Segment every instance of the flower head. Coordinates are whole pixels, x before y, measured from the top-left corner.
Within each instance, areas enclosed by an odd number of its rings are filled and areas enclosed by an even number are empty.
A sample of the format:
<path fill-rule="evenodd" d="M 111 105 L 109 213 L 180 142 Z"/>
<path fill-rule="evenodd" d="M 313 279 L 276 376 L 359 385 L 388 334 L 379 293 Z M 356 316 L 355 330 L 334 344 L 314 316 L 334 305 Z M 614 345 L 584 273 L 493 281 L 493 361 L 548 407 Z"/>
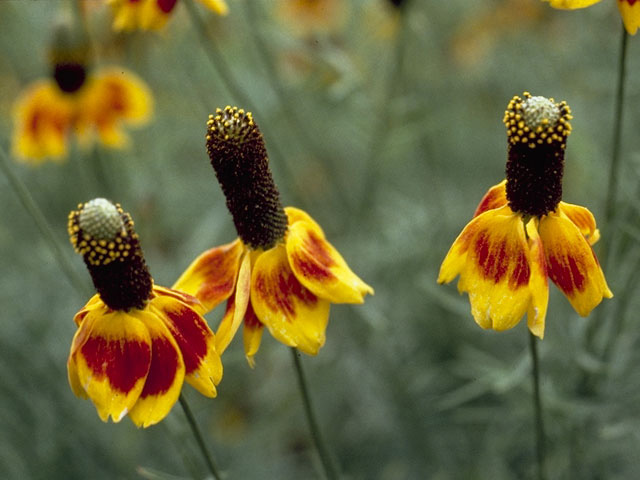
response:
<path fill-rule="evenodd" d="M 269 168 L 268 158 L 262 135 L 251 113 L 235 107 L 227 107 L 210 116 L 207 125 L 207 150 L 234 221 L 239 238 L 229 244 L 210 249 L 196 258 L 173 287 L 194 295 L 208 311 L 227 299 L 226 312 L 216 334 L 218 352 L 224 352 L 244 318 L 244 350 L 251 365 L 259 346 L 264 325 L 281 342 L 309 354 L 315 355 L 324 343 L 330 303 L 362 303 L 366 294 L 374 291 L 351 271 L 336 249 L 327 241 L 321 227 L 304 211 L 291 207 L 283 208 Z"/>
<path fill-rule="evenodd" d="M 216 386 L 222 378 L 222 364 L 215 346 L 215 337 L 198 311 L 202 308 L 197 299 L 185 293 L 155 285 L 148 271 L 131 218 L 120 206 L 99 198 L 81 205 L 69 215 L 69 235 L 74 248 L 83 258 L 98 293 L 73 317 L 78 329 L 73 339 L 67 366 L 70 386 L 77 396 L 91 399 L 103 421 L 111 419 L 117 423 L 127 414 L 136 425 L 146 427 L 162 420 L 177 401 L 184 379 L 205 396 L 216 397 Z"/>
<path fill-rule="evenodd" d="M 640 3 L 636 0 L 616 0 L 625 28 L 630 35 L 634 35 L 640 25 Z M 552 7 L 559 9 L 578 9 L 590 6 L 601 1 L 602 0 L 544 0 L 549 2 Z"/>
<path fill-rule="evenodd" d="M 112 8 L 114 16 L 113 29 L 117 31 L 150 30 L 159 30 L 163 28 L 173 12 L 179 0 L 107 0 Z M 228 7 L 225 0 L 199 0 L 203 5 L 219 15 L 223 16 L 228 14 Z"/>
<path fill-rule="evenodd" d="M 86 38 L 73 33 L 75 29 L 62 25 L 56 32 L 50 53 L 52 68 L 51 78 L 40 80 L 27 87 L 14 104 L 14 128 L 12 149 L 15 156 L 22 161 L 36 165 L 48 159 L 59 161 L 67 155 L 69 137 L 74 134 L 82 146 L 89 146 L 96 135 L 103 145 L 114 148 L 121 148 L 127 145 L 128 137 L 121 127 L 125 124 L 134 126 L 143 124 L 149 119 L 152 108 L 152 98 L 148 88 L 137 76 L 119 67 L 105 68 L 93 72 L 89 67 L 90 57 Z"/>
<path fill-rule="evenodd" d="M 527 312 L 528 327 L 533 334 L 543 338 L 548 298 L 548 277 L 557 285 L 580 315 L 585 316 L 604 298 L 613 297 L 591 246 L 600 238 L 594 217 L 586 208 L 561 201 L 566 139 L 571 131 L 571 113 L 567 104 L 542 97 L 534 97 L 525 92 L 523 99 L 516 95 L 509 103 L 504 119 L 508 136 L 508 156 L 505 180 L 490 189 L 481 201 L 473 218 L 454 242 L 441 266 L 438 283 L 448 283 L 460 274 L 459 292 L 468 292 L 474 318 L 481 327 L 502 330 L 513 328 Z"/>

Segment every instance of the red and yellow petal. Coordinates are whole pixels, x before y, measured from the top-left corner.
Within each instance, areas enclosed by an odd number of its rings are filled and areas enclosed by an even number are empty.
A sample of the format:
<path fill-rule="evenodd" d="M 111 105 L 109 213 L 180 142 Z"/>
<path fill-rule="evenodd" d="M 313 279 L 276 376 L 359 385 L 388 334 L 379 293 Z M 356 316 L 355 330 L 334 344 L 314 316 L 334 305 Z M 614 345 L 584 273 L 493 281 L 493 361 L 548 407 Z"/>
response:
<path fill-rule="evenodd" d="M 547 0 L 553 8 L 562 9 L 578 9 L 587 7 L 592 5 L 601 1 L 602 0 Z"/>
<path fill-rule="evenodd" d="M 202 394 L 209 397 L 215 397 L 217 393 L 216 388 L 222 377 L 222 364 L 215 346 L 215 337 L 204 319 L 194 310 L 187 305 L 169 296 L 157 296 L 150 301 L 147 308 L 162 320 L 177 343 L 183 358 L 185 367 L 185 380 Z"/>
<path fill-rule="evenodd" d="M 146 325 L 136 316 L 121 311 L 106 313 L 99 311 L 89 312 L 74 337 L 69 360 L 69 371 L 70 383 L 75 393 L 80 387 L 95 405 L 101 419 L 106 422 L 110 416 L 117 423 L 133 408 L 141 393 L 148 374 L 151 362 L 151 339 Z"/>
<path fill-rule="evenodd" d="M 36 165 L 41 163 L 48 158 L 59 161 L 66 155 L 68 136 L 74 121 L 76 107 L 74 97 L 60 92 L 56 85 L 49 81 L 41 81 L 32 85 L 17 99 L 13 111 L 14 124 L 15 124 L 12 142 L 12 151 L 17 159 Z"/>
<path fill-rule="evenodd" d="M 290 268 L 285 247 L 281 244 L 259 255 L 253 266 L 251 285 L 251 303 L 257 317 L 269 330 L 276 339 L 289 346 L 295 347 L 308 354 L 315 355 L 324 344 L 326 327 L 328 322 L 330 302 L 320 299 L 300 283 Z"/>
<path fill-rule="evenodd" d="M 640 3 L 636 0 L 618 0 L 618 6 L 625 28 L 630 35 L 635 35 L 635 34 L 640 26 Z"/>
<path fill-rule="evenodd" d="M 567 203 L 561 201 L 556 210 L 557 213 L 567 218 L 575 224 L 590 245 L 594 245 L 600 238 L 600 233 L 596 226 L 596 222 L 594 216 L 587 208 L 577 205 Z"/>
<path fill-rule="evenodd" d="M 601 302 L 602 298 L 609 298 L 613 296 L 607 285 L 604 275 L 593 250 L 577 226 L 569 218 L 553 213 L 541 219 L 539 229 L 540 235 L 544 247 L 549 277 L 567 297 L 575 310 L 582 316 L 586 316 Z"/>
<path fill-rule="evenodd" d="M 159 30 L 163 28 L 170 17 L 176 5 L 177 0 L 143 0 L 143 4 L 140 12 L 139 23 L 140 28 L 144 30 Z"/>
<path fill-rule="evenodd" d="M 224 316 L 216 332 L 216 349 L 219 355 L 222 355 L 235 335 L 244 317 L 250 302 L 251 274 L 251 254 L 245 254 L 242 259 L 235 292 L 228 300 Z"/>
<path fill-rule="evenodd" d="M 185 368 L 181 353 L 175 340 L 160 318 L 153 314 L 139 310 L 131 313 L 135 316 L 139 317 L 147 327 L 150 335 L 151 343 L 151 362 L 148 374 L 143 389 L 129 416 L 136 426 L 145 428 L 157 423 L 166 417 L 177 400 L 181 391 L 185 374 Z"/>
<path fill-rule="evenodd" d="M 304 221 L 310 223 L 316 230 L 320 232 L 324 238 L 324 233 L 319 225 L 309 214 L 302 210 L 298 208 L 289 206 L 284 209 L 288 219 L 288 225 L 290 226 L 294 225 L 297 221 Z"/>
<path fill-rule="evenodd" d="M 172 288 L 195 296 L 203 305 L 204 309 L 202 313 L 206 313 L 225 300 L 233 293 L 240 268 L 240 262 L 246 249 L 239 238 L 233 242 L 206 251 L 195 259 L 175 283 Z"/>
<path fill-rule="evenodd" d="M 311 223 L 304 220 L 298 220 L 289 227 L 286 239 L 286 251 L 290 266 L 298 281 L 317 296 L 333 303 L 363 303 L 365 294 L 373 294 L 373 289 L 352 272 L 345 261 L 339 253 L 330 243 L 326 241 L 322 232 Z"/>
<path fill-rule="evenodd" d="M 544 265 L 540 265 L 539 244 L 535 238 L 528 240 L 525 234 L 525 228 L 519 215 L 511 211 L 507 205 L 498 209 L 489 210 L 472 220 L 463 230 L 452 246 L 442 264 L 438 281 L 445 284 L 460 274 L 458 288 L 460 292 L 468 292 L 471 305 L 471 312 L 476 322 L 484 329 L 506 330 L 515 326 L 527 311 L 534 315 L 533 324 L 538 324 L 543 318 L 546 305 L 542 286 L 546 284 L 546 276 L 541 274 L 544 270 Z M 532 262 L 537 263 L 532 269 Z"/>
<path fill-rule="evenodd" d="M 255 362 L 254 357 L 258 352 L 261 342 L 262 334 L 264 326 L 257 317 L 250 303 L 245 314 L 243 333 L 243 339 L 245 354 L 247 360 L 251 368 L 255 368 Z"/>
<path fill-rule="evenodd" d="M 473 216 L 474 218 L 488 210 L 494 209 L 502 207 L 508 203 L 506 196 L 506 179 L 489 189 L 480 202 Z"/>

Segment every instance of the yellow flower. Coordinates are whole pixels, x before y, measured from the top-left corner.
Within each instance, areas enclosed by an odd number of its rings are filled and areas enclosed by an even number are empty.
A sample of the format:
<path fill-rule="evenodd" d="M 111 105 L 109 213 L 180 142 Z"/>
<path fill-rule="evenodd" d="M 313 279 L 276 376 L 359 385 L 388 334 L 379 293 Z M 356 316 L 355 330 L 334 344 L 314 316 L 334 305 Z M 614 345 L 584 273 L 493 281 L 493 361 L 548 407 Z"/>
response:
<path fill-rule="evenodd" d="M 222 364 L 215 346 L 215 337 L 198 311 L 202 308 L 197 299 L 185 293 L 154 285 L 145 263 L 131 217 L 118 206 L 104 199 L 95 199 L 80 206 L 69 214 L 69 235 L 75 250 L 82 255 L 98 292 L 73 318 L 78 327 L 73 340 L 67 365 L 70 386 L 77 396 L 91 399 L 101 419 L 106 422 L 110 417 L 117 423 L 126 415 L 138 426 L 147 427 L 161 421 L 169 412 L 177 400 L 185 380 L 205 396 L 216 397 L 216 386 L 222 378 Z"/>
<path fill-rule="evenodd" d="M 509 151 L 507 166 L 507 179 L 490 189 L 480 203 L 472 219 L 454 242 L 441 266 L 438 283 L 448 283 L 460 274 L 459 292 L 468 292 L 473 318 L 483 328 L 501 331 L 514 327 L 527 312 L 528 329 L 535 335 L 543 339 L 548 298 L 548 277 L 557 285 L 580 315 L 585 316 L 605 298 L 613 297 L 591 246 L 600 238 L 594 217 L 586 208 L 561 201 L 565 143 L 571 130 L 569 106 L 564 102 L 557 104 L 551 99 L 533 97 L 525 91 L 524 100 L 517 96 L 512 99 L 506 112 L 504 121 L 508 131 Z"/>
<path fill-rule="evenodd" d="M 330 303 L 363 303 L 365 294 L 373 294 L 373 289 L 352 272 L 337 250 L 327 241 L 321 228 L 308 214 L 297 208 L 281 206 L 278 191 L 272 179 L 262 135 L 251 114 L 235 108 L 227 107 L 208 118 L 207 150 L 218 179 L 222 187 L 239 236 L 234 242 L 208 250 L 196 258 L 172 287 L 197 297 L 206 312 L 227 299 L 226 311 L 216 334 L 216 348 L 221 353 L 225 350 L 244 318 L 244 341 L 245 353 L 250 364 L 258 350 L 264 325 L 278 341 L 314 356 L 324 344 Z"/>
<path fill-rule="evenodd" d="M 628 33 L 634 36 L 640 24 L 640 1 L 636 0 L 616 0 L 623 22 Z M 544 0 L 549 2 L 552 7 L 559 9 L 578 9 L 588 7 L 602 0 Z"/>
<path fill-rule="evenodd" d="M 163 28 L 173 12 L 178 0 L 107 0 L 111 6 L 114 14 L 113 28 L 117 31 L 132 31 L 137 29 L 144 30 L 159 30 Z M 228 7 L 225 0 L 199 0 L 202 4 L 219 15 L 223 16 L 228 14 Z"/>
<path fill-rule="evenodd" d="M 37 165 L 49 159 L 60 161 L 67 155 L 69 136 L 74 133 L 81 146 L 88 146 L 96 135 L 103 145 L 113 148 L 122 148 L 128 144 L 128 137 L 121 126 L 126 124 L 133 126 L 144 124 L 149 118 L 152 110 L 152 98 L 148 88 L 137 76 L 119 67 L 111 67 L 86 75 L 84 66 L 77 64 L 57 64 L 55 79 L 37 81 L 26 89 L 16 101 L 13 114 L 15 124 L 12 149 L 15 156 L 26 163 Z"/>

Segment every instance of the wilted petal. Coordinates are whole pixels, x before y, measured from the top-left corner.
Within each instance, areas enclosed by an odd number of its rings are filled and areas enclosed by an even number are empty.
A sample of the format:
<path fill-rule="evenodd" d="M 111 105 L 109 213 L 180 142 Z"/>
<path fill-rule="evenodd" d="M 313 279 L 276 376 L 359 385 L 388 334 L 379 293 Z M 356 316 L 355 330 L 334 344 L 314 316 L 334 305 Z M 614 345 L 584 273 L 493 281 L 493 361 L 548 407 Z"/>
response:
<path fill-rule="evenodd" d="M 255 365 L 254 357 L 258 351 L 261 343 L 262 334 L 264 326 L 257 317 L 250 303 L 245 314 L 243 333 L 243 339 L 245 354 L 247 361 L 252 369 Z"/>
<path fill-rule="evenodd" d="M 153 314 L 138 310 L 132 313 L 147 325 L 151 341 L 151 365 L 142 392 L 129 414 L 130 419 L 138 426 L 147 427 L 160 421 L 168 414 L 180 395 L 184 379 L 185 369 L 181 353 L 176 342 L 167 328 L 161 320 Z"/>
<path fill-rule="evenodd" d="M 222 365 L 219 355 L 216 351 L 214 335 L 203 318 L 195 311 L 181 302 L 166 296 L 156 296 L 149 304 L 148 308 L 157 314 L 163 321 L 176 341 L 182 355 L 185 367 L 185 380 L 205 396 L 216 397 L 216 386 L 222 378 Z"/>
<path fill-rule="evenodd" d="M 499 208 L 507 205 L 506 190 L 506 179 L 489 189 L 480 202 L 473 216 L 474 218 L 488 210 Z"/>
<path fill-rule="evenodd" d="M 587 208 L 580 206 L 571 204 L 564 202 L 560 202 L 557 208 L 557 212 L 561 215 L 564 215 L 576 225 L 584 237 L 586 238 L 590 245 L 594 245 L 600 238 L 600 233 L 596 226 L 596 222 L 594 216 Z"/>
<path fill-rule="evenodd" d="M 567 218 L 553 213 L 541 219 L 539 230 L 544 248 L 549 276 L 553 281 L 567 297 L 575 310 L 582 316 L 588 315 L 592 309 L 600 303 L 603 297 L 609 298 L 613 296 L 607 285 L 603 272 L 591 247 L 576 225 Z"/>
<path fill-rule="evenodd" d="M 546 282 L 546 276 L 540 276 L 539 271 L 532 275 L 531 262 L 539 247 L 535 237 L 530 245 L 525 235 L 525 229 L 520 216 L 505 206 L 499 209 L 489 210 L 472 220 L 463 230 L 454 243 L 442 264 L 438 281 L 444 283 L 451 281 L 456 275 L 460 275 L 458 286 L 460 292 L 468 292 L 472 313 L 476 322 L 482 327 L 498 330 L 505 330 L 514 327 L 528 310 L 535 315 L 543 314 L 541 307 L 545 300 L 540 297 L 540 284 Z"/>
<path fill-rule="evenodd" d="M 134 316 L 122 311 L 106 313 L 99 310 L 89 313 L 76 333 L 72 345 L 69 364 L 73 364 L 69 371 L 70 382 L 74 392 L 81 387 L 96 406 L 100 418 L 106 422 L 110 416 L 114 422 L 120 421 L 133 407 L 143 388 L 151 364 L 151 341 L 149 333 L 144 323 Z"/>
<path fill-rule="evenodd" d="M 257 259 L 253 267 L 251 286 L 251 303 L 258 319 L 267 326 L 274 337 L 288 346 L 296 347 L 306 353 L 315 355 L 324 343 L 330 303 L 317 297 L 300 283 L 289 266 L 285 246 L 279 245 L 261 254 Z"/>
<path fill-rule="evenodd" d="M 290 266 L 299 282 L 320 298 L 328 300 L 333 303 L 363 303 L 365 294 L 373 294 L 373 289 L 352 272 L 345 261 L 335 248 L 325 240 L 321 230 L 315 228 L 312 223 L 302 220 L 294 222 L 289 228 L 286 239 L 286 250 Z"/>
<path fill-rule="evenodd" d="M 242 256 L 245 251 L 245 247 L 239 239 L 231 243 L 208 250 L 196 258 L 175 283 L 172 288 L 195 296 L 203 305 L 205 313 L 211 310 L 220 303 L 228 298 L 234 290 Z"/>

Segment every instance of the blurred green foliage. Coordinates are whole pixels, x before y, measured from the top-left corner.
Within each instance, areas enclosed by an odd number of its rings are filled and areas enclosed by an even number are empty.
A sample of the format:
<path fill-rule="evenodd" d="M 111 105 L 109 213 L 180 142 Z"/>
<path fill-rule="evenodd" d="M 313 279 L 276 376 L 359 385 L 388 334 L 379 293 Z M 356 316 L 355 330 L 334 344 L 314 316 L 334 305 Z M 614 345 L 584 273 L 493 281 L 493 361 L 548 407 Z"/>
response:
<path fill-rule="evenodd" d="M 221 19 L 195 4 L 213 40 L 204 43 L 183 4 L 162 33 L 115 34 L 111 30 L 111 13 L 102 0 L 87 1 L 89 26 L 98 65 L 121 65 L 141 75 L 153 91 L 156 107 L 152 123 L 132 133 L 133 147 L 124 151 L 73 149 L 66 163 L 31 168 L 15 163 L 11 166 L 31 192 L 80 275 L 91 281 L 67 240 L 66 215 L 79 203 L 101 195 L 122 203 L 135 220 L 150 269 L 158 284 L 170 285 L 197 254 L 236 236 L 204 148 L 205 119 L 216 108 L 232 103 L 251 110 L 263 131 L 284 204 L 303 207 L 318 221 L 354 270 L 377 291 L 363 306 L 333 306 L 326 347 L 315 358 L 303 357 L 322 429 L 347 479 L 533 479 L 535 458 L 530 361 L 525 321 L 507 333 L 485 332 L 473 323 L 466 296 L 435 282 L 440 262 L 487 188 L 503 179 L 507 144 L 501 115 L 511 97 L 524 91 L 568 101 L 575 117 L 567 151 L 564 200 L 589 207 L 598 219 L 602 216 L 611 146 L 614 93 L 621 23 L 613 1 L 572 12 L 553 10 L 539 0 L 491 0 L 407 1 L 402 17 L 383 0 L 343 1 L 347 16 L 330 31 L 300 33 L 277 14 L 275 0 L 229 0 L 230 15 Z M 1 187 L 0 255 L 0 478 L 12 478 L 166 478 L 204 477 L 204 469 L 179 407 L 160 425 L 138 431 L 126 418 L 118 425 L 101 423 L 92 404 L 74 397 L 67 384 L 65 363 L 74 329 L 72 316 L 86 301 L 64 277 L 51 252 L 3 175 Z M 580 318 L 552 285 L 546 335 L 540 347 L 548 478 L 627 479 L 640 477 L 640 345 L 638 280 L 640 263 L 640 136 L 638 37 L 629 39 L 628 78 L 622 152 L 622 171 L 616 222 L 602 227 L 612 249 L 601 261 L 615 298 L 605 302 L 587 319 Z M 248 369 L 238 337 L 223 358 L 225 371 L 217 400 L 204 399 L 186 385 L 185 392 L 227 478 L 317 478 L 317 467 L 288 350 L 265 333 L 255 370 Z M 0 145 L 7 151 L 12 130 L 11 105 L 25 85 L 48 74 L 46 54 L 53 17 L 67 3 L 55 0 L 3 0 L 0 4 Z M 207 316 L 214 329 L 223 313 L 219 308 Z M 224 60 L 211 64 L 211 48 Z"/>

